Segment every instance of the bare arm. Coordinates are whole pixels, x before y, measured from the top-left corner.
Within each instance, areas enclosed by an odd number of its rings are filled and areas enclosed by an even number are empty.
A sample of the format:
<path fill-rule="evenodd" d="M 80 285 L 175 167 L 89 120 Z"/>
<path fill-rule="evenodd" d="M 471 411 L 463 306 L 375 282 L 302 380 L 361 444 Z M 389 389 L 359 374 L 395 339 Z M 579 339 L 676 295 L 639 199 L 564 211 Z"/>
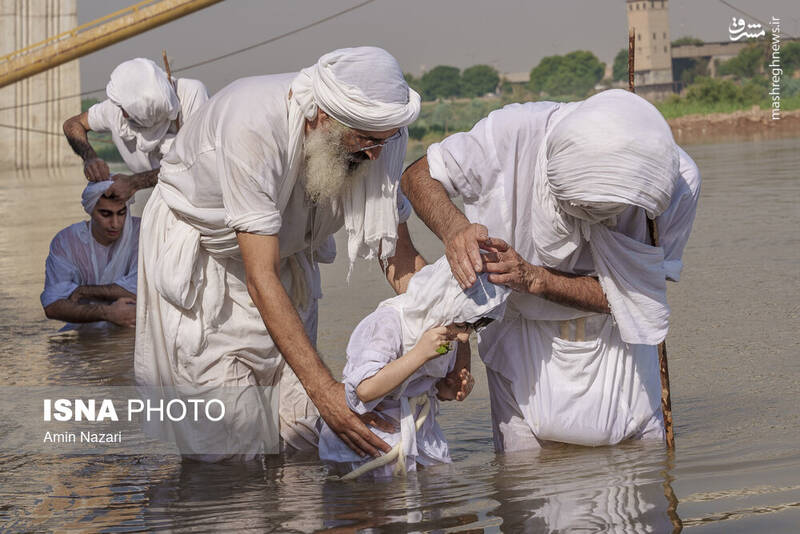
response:
<path fill-rule="evenodd" d="M 68 142 L 74 151 L 84 162 L 84 172 L 87 178 L 91 181 L 101 181 L 109 178 L 109 170 L 106 162 L 98 157 L 88 140 L 87 132 L 91 130 L 88 121 L 88 112 L 84 112 L 66 120 L 63 125 L 63 130 Z"/>
<path fill-rule="evenodd" d="M 110 284 L 106 285 L 87 285 L 78 287 L 69 298 L 70 301 L 79 301 L 81 299 L 113 301 L 122 298 L 128 298 L 135 299 L 136 295 L 128 291 L 116 284 Z"/>
<path fill-rule="evenodd" d="M 399 386 L 416 371 L 429 360 L 441 356 L 435 349 L 447 341 L 447 327 L 436 327 L 425 332 L 415 347 L 405 354 L 389 363 L 372 376 L 362 381 L 356 388 L 356 393 L 362 402 L 369 402 L 384 396 Z"/>
<path fill-rule="evenodd" d="M 44 308 L 45 313 L 48 318 L 73 323 L 85 323 L 101 321 L 109 321 L 121 326 L 135 327 L 136 309 L 135 300 L 126 297 L 118 299 L 111 304 L 89 303 L 80 303 L 67 299 L 61 299 L 52 303 Z"/>
<path fill-rule="evenodd" d="M 299 379 L 312 401 L 319 410 L 322 417 L 344 442 L 357 453 L 376 455 L 378 449 L 389 451 L 388 445 L 371 433 L 363 423 L 346 405 L 343 385 L 335 381 L 315 350 L 307 336 L 300 319 L 279 279 L 279 265 L 280 255 L 277 235 L 264 236 L 239 232 L 237 236 L 245 267 L 248 291 L 262 318 L 266 327 L 276 346 Z"/>
<path fill-rule="evenodd" d="M 489 274 L 489 282 L 506 285 L 517 291 L 533 294 L 564 305 L 584 310 L 600 313 L 610 313 L 609 305 L 599 281 L 593 277 L 576 275 L 530 264 L 526 261 L 511 247 L 501 239 L 490 238 L 486 246 L 492 252 L 484 258 L 486 262 L 485 269 Z"/>
<path fill-rule="evenodd" d="M 408 167 L 401 177 L 401 185 L 404 193 L 411 202 L 416 212 L 426 225 L 443 241 L 447 258 L 455 277 L 462 287 L 469 287 L 477 280 L 475 273 L 483 270 L 479 251 L 480 245 L 489 235 L 485 226 L 477 224 L 471 224 L 464 214 L 452 203 L 444 187 L 431 177 L 427 157 L 423 157 Z"/>
<path fill-rule="evenodd" d="M 398 237 L 395 251 L 395 255 L 388 259 L 386 266 L 385 273 L 387 280 L 397 294 L 404 293 L 412 276 L 428 263 L 425 260 L 416 250 L 411 240 L 407 225 L 406 223 L 401 223 L 398 227 Z"/>
<path fill-rule="evenodd" d="M 117 198 L 123 201 L 127 201 L 134 193 L 140 189 L 154 187 L 158 182 L 158 176 L 160 168 L 155 169 L 131 175 L 118 174 L 113 177 L 114 182 L 108 189 L 105 194 L 111 197 Z"/>

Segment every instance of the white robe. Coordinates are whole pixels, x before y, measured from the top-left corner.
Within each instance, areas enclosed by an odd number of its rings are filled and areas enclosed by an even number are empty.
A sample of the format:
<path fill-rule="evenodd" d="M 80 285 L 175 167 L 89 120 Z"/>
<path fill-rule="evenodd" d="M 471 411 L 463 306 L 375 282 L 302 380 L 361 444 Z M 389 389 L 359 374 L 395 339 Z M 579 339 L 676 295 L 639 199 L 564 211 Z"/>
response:
<path fill-rule="evenodd" d="M 446 439 L 436 419 L 439 409 L 435 386 L 438 381 L 454 368 L 456 354 L 455 350 L 431 361 L 437 364 L 423 366 L 410 376 L 406 382 L 387 395 L 365 403 L 358 398 L 356 391 L 358 385 L 404 354 L 403 341 L 403 330 L 399 310 L 388 306 L 381 306 L 361 321 L 352 334 L 347 349 L 347 363 L 343 371 L 343 379 L 348 407 L 359 414 L 368 413 L 381 404 L 380 414 L 402 424 L 404 418 L 402 401 L 426 393 L 431 404 L 431 410 L 425 421 L 403 452 L 406 456 L 406 471 L 416 471 L 416 462 L 425 466 L 451 462 Z M 320 434 L 319 453 L 322 460 L 337 464 L 343 475 L 371 459 L 361 459 L 324 423 Z M 401 432 L 385 432 L 376 428 L 370 429 L 392 448 L 401 440 Z M 395 462 L 374 470 L 373 475 L 381 477 L 392 476 Z M 418 414 L 411 414 L 415 419 Z"/>
<path fill-rule="evenodd" d="M 121 109 L 110 100 L 107 99 L 90 107 L 88 111 L 88 122 L 92 131 L 99 132 L 111 132 L 112 140 L 128 168 L 134 173 L 145 172 L 159 167 L 159 163 L 163 155 L 167 153 L 175 137 L 175 128 L 174 123 L 167 131 L 157 149 L 150 152 L 144 152 L 138 149 L 136 139 L 126 140 L 120 136 L 120 125 L 127 120 L 123 117 Z M 179 116 L 182 126 L 208 99 L 208 94 L 206 88 L 202 82 L 192 79 L 177 79 L 177 95 L 181 105 L 181 112 Z"/>
<path fill-rule="evenodd" d="M 316 344 L 317 300 L 321 295 L 318 261 L 333 261 L 332 235 L 343 225 L 343 214 L 327 205 L 313 206 L 306 198 L 300 179 L 287 191 L 289 128 L 288 92 L 296 73 L 240 79 L 220 91 L 184 126 L 167 156 L 162 160 L 159 181 L 147 205 L 143 218 L 135 358 L 136 384 L 213 395 L 224 390 L 242 392 L 220 425 L 207 431 L 175 428 L 175 436 L 183 453 L 213 460 L 225 455 L 247 460 L 258 454 L 279 452 L 279 434 L 295 448 L 315 447 L 317 438 L 313 426 L 318 413 L 277 349 L 249 295 L 235 230 L 262 235 L 278 235 L 281 255 L 279 274 L 283 285 L 294 302 L 309 338 Z M 402 198 L 398 198 L 401 221 L 410 215 L 410 205 Z"/>
<path fill-rule="evenodd" d="M 632 319 L 587 312 L 516 292 L 509 299 L 505 319 L 488 327 L 479 337 L 480 354 L 487 367 L 492 393 L 492 410 L 495 444 L 499 451 L 533 448 L 548 440 L 589 445 L 611 444 L 634 437 L 663 437 L 663 424 L 660 409 L 660 381 L 656 346 L 627 344 L 621 340 L 615 319 Z M 528 212 L 539 151 L 548 123 L 577 105 L 548 102 L 509 105 L 479 122 L 470 132 L 458 133 L 429 148 L 427 154 L 432 177 L 442 183 L 450 196 L 462 195 L 466 217 L 487 227 L 490 236 L 502 238 L 519 251 L 525 251 L 527 262 L 543 265 L 536 253 Z M 680 149 L 680 173 L 668 207 L 657 219 L 666 278 L 678 281 L 682 266 L 681 256 L 693 224 L 700 185 L 699 171 L 687 154 Z M 649 239 L 643 210 L 630 207 L 617 216 L 616 231 L 644 244 Z M 596 274 L 589 244 L 584 240 L 560 269 L 577 274 Z M 583 318 L 584 341 L 576 340 L 577 318 Z M 561 334 L 563 320 L 570 333 L 564 339 Z"/>
<path fill-rule="evenodd" d="M 140 225 L 140 219 L 136 217 L 128 217 L 125 222 L 125 227 L 119 238 L 109 246 L 103 246 L 95 240 L 91 232 L 91 221 L 81 221 L 61 230 L 51 241 L 49 254 L 46 261 L 44 290 L 40 298 L 43 308 L 59 300 L 66 299 L 80 286 L 115 284 L 135 295 L 137 291 L 138 244 Z M 62 330 L 69 330 L 81 327 L 83 325 L 68 323 Z M 95 326 L 109 324 L 104 321 L 93 323 L 86 323 Z"/>

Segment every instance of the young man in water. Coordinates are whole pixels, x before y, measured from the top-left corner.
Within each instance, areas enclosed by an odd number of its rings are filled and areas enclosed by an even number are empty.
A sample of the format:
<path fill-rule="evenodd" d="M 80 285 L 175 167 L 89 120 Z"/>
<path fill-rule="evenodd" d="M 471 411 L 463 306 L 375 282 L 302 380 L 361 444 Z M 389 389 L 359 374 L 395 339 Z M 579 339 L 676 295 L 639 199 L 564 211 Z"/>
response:
<path fill-rule="evenodd" d="M 109 322 L 124 327 L 135 327 L 138 248 L 140 218 L 128 216 L 128 206 L 124 201 L 103 196 L 114 182 L 106 181 L 89 183 L 83 192 L 82 201 L 85 210 L 90 216 L 90 220 L 76 223 L 60 231 L 52 240 L 46 264 L 45 287 L 40 299 L 47 317 L 69 323 L 65 329 L 77 328 L 79 324 Z"/>

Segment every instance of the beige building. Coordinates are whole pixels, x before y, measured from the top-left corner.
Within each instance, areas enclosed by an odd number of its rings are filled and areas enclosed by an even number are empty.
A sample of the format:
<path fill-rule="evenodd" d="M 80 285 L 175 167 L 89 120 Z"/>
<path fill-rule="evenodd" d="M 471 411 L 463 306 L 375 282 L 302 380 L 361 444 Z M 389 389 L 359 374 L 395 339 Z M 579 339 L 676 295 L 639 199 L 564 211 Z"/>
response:
<path fill-rule="evenodd" d="M 32 131 L 36 130 L 61 134 L 64 119 L 80 112 L 80 97 L 60 98 L 69 95 L 77 95 L 81 92 L 79 62 L 75 60 L 0 89 L 0 126 L 0 151 L 0 170 L 24 169 L 35 167 L 53 167 L 78 164 L 80 160 L 73 153 L 63 135 L 49 135 Z M 78 26 L 76 0 L 0 1 L 0 57 Z"/>
<path fill-rule="evenodd" d="M 671 90 L 672 80 L 672 58 L 670 41 L 668 0 L 627 0 L 626 4 L 629 29 L 633 28 L 635 32 L 635 83 L 637 90 L 646 86 L 661 86 L 662 89 Z"/>

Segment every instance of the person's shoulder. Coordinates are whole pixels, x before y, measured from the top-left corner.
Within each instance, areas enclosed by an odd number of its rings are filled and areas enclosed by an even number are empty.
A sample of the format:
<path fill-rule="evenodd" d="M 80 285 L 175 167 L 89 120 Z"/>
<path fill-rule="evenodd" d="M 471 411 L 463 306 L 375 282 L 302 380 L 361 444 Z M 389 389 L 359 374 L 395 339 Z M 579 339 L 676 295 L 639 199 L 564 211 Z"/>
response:
<path fill-rule="evenodd" d="M 495 134 L 502 131 L 540 130 L 545 127 L 551 115 L 561 107 L 561 104 L 556 102 L 542 101 L 540 102 L 512 103 L 492 112 L 488 115 L 488 119 Z"/>
<path fill-rule="evenodd" d="M 50 243 L 50 251 L 57 254 L 63 252 L 67 248 L 69 244 L 77 241 L 84 242 L 85 240 L 85 234 L 88 235 L 88 226 L 86 221 L 81 221 L 72 224 L 64 228 L 55 234 Z"/>
<path fill-rule="evenodd" d="M 266 136 L 268 131 L 286 131 L 288 127 L 288 95 L 291 83 L 294 78 L 294 74 L 278 74 L 275 75 L 256 76 L 238 79 L 215 94 L 210 101 L 212 112 L 216 114 L 223 128 L 229 130 L 227 134 L 237 137 L 254 134 L 259 137 Z"/>
<path fill-rule="evenodd" d="M 178 78 L 177 83 L 179 93 L 185 91 L 193 93 L 202 92 L 207 93 L 207 88 L 203 82 L 199 80 L 195 79 L 187 78 Z"/>
<path fill-rule="evenodd" d="M 258 101 L 270 100 L 272 98 L 287 99 L 290 85 L 298 73 L 286 73 L 282 74 L 263 75 L 240 78 L 232 82 L 217 93 L 215 97 L 225 98 L 240 97 L 243 95 L 258 95 Z"/>
<path fill-rule="evenodd" d="M 699 168 L 694 161 L 684 149 L 677 145 L 680 161 L 680 167 L 681 185 L 689 191 L 695 197 L 699 195 L 701 184 L 701 177 Z"/>
<path fill-rule="evenodd" d="M 90 128 L 94 131 L 106 131 L 113 125 L 119 123 L 122 113 L 121 109 L 110 100 L 106 99 L 93 105 L 88 109 L 87 118 Z"/>
<path fill-rule="evenodd" d="M 400 325 L 400 319 L 399 312 L 394 308 L 390 306 L 383 306 L 379 305 L 375 310 L 363 318 L 356 327 L 353 332 L 353 336 L 365 338 L 371 338 L 385 331 L 391 332 L 395 332 L 399 331 Z"/>

